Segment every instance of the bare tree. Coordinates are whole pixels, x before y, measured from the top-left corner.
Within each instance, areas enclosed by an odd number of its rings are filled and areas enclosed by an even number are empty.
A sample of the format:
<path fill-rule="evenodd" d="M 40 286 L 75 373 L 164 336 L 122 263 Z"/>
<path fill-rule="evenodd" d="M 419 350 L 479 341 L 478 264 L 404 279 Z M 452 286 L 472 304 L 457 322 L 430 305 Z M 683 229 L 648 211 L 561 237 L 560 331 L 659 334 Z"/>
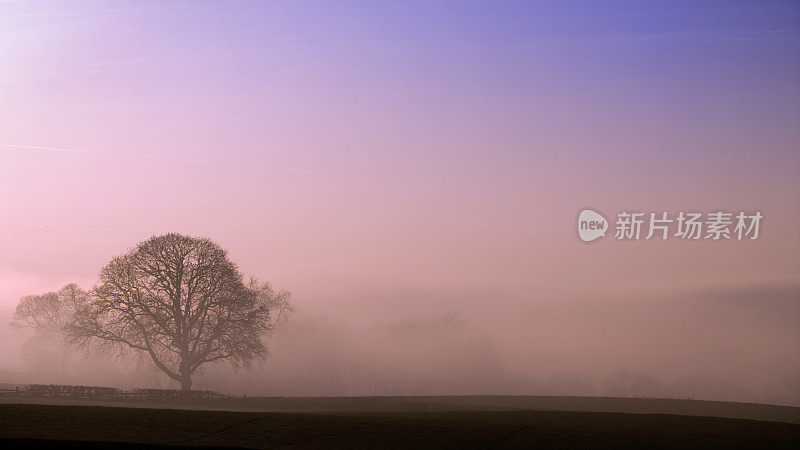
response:
<path fill-rule="evenodd" d="M 440 332 L 450 334 L 456 333 L 463 330 L 465 325 L 465 322 L 461 315 L 460 311 L 454 310 L 446 313 L 433 319 L 432 324 L 435 329 Z"/>
<path fill-rule="evenodd" d="M 87 300 L 87 293 L 75 284 L 68 284 L 57 292 L 51 292 L 40 295 L 30 295 L 21 298 L 13 315 L 12 327 L 33 329 L 36 334 L 27 341 L 23 347 L 23 356 L 31 363 L 42 363 L 41 359 L 49 359 L 52 351 L 56 351 L 60 359 L 60 368 L 63 374 L 67 371 L 67 362 L 69 358 L 69 350 L 64 343 L 64 331 L 74 314 Z"/>
<path fill-rule="evenodd" d="M 21 328 L 30 328 L 40 331 L 61 332 L 66 324 L 70 321 L 72 315 L 86 300 L 86 292 L 75 284 L 68 284 L 58 292 L 51 292 L 40 295 L 30 295 L 21 298 L 13 315 L 11 326 Z"/>
<path fill-rule="evenodd" d="M 236 265 L 228 259 L 227 252 L 208 239 L 189 237 L 173 233 L 151 238 L 141 243 L 127 254 L 116 257 L 100 272 L 100 284 L 91 291 L 89 301 L 75 313 L 73 320 L 66 328 L 69 342 L 83 347 L 95 346 L 123 354 L 127 351 L 142 352 L 149 356 L 155 365 L 169 377 L 179 382 L 183 391 L 191 390 L 192 376 L 203 364 L 226 361 L 237 367 L 266 356 L 269 350 L 263 340 L 277 325 L 270 315 L 274 309 L 279 318 L 291 309 L 288 292 L 275 292 L 268 284 L 259 284 L 254 280 L 245 283 Z"/>

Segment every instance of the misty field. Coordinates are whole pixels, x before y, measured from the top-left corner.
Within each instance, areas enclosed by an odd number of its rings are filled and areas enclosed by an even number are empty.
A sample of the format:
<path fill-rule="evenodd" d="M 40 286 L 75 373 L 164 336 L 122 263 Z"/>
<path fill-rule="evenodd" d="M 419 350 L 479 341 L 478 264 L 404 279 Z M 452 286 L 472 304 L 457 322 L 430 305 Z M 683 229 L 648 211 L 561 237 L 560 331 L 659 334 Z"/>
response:
<path fill-rule="evenodd" d="M 471 403 L 469 397 L 438 397 L 425 404 L 423 396 L 400 404 L 398 398 L 302 399 L 253 399 L 247 401 L 252 408 L 273 406 L 300 410 L 319 406 L 323 412 L 280 412 L 110 407 L 88 405 L 0 404 L 0 442 L 7 444 L 74 446 L 84 448 L 175 446 L 266 448 L 284 447 L 317 448 L 361 447 L 446 448 L 582 447 L 599 448 L 680 448 L 693 447 L 716 448 L 797 448 L 800 444 L 800 416 L 797 409 L 755 405 L 738 404 L 742 411 L 752 408 L 755 414 L 781 414 L 793 423 L 670 414 L 638 414 L 611 412 L 524 410 L 486 410 L 494 407 L 512 409 L 513 398 L 475 397 Z M 624 406 L 630 410 L 651 411 L 670 407 L 677 411 L 700 411 L 715 405 L 693 405 L 689 401 L 671 400 L 672 406 L 654 404 L 651 399 L 596 399 L 597 407 L 605 400 L 610 408 Z M 460 406 L 463 410 L 380 411 L 389 408 L 415 408 L 411 405 L 448 409 Z M 718 412 L 733 411 L 737 404 L 716 404 Z M 569 400 L 554 398 L 550 405 L 568 406 Z M 248 407 L 241 400 L 238 404 L 216 405 L 221 408 Z M 582 399 L 574 399 L 573 406 L 579 406 Z M 341 408 L 338 412 L 325 408 Z"/>

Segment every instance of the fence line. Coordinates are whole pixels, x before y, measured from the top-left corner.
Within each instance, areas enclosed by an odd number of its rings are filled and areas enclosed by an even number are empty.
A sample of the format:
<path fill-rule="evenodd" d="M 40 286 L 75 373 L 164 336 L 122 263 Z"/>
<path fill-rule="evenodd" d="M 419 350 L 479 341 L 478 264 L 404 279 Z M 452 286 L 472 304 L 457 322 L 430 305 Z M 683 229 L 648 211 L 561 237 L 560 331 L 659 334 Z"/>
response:
<path fill-rule="evenodd" d="M 0 397 L 60 398 L 69 399 L 114 400 L 126 400 L 164 402 L 172 402 L 176 401 L 185 402 L 190 402 L 233 398 L 233 396 L 213 391 L 201 391 L 197 390 L 187 391 L 163 389 L 138 389 L 124 390 L 108 387 L 73 385 L 54 385 L 30 384 L 28 385 L 20 385 L 13 389 L 5 388 L 0 388 Z"/>

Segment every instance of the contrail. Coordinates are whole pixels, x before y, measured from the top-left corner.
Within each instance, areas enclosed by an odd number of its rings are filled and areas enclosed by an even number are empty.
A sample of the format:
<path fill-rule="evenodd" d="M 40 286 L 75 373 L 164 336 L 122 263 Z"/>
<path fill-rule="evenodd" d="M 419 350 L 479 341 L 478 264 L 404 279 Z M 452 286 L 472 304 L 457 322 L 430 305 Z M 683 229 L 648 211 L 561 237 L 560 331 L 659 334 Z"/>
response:
<path fill-rule="evenodd" d="M 51 232 L 67 230 L 74 230 L 92 228 L 118 229 L 123 230 L 145 231 L 135 227 L 111 225 L 77 225 L 75 226 L 48 226 L 42 227 L 19 231 L 0 231 L 0 236 L 19 236 L 27 234 L 43 232 Z"/>
<path fill-rule="evenodd" d="M 25 150 L 88 154 L 122 156 L 146 159 L 158 159 L 178 162 L 182 162 L 244 168 L 253 167 L 261 164 L 255 163 L 243 163 L 229 162 L 198 158 L 186 158 L 143 153 L 104 151 L 44 146 L 38 146 L 15 144 L 0 144 L 1 148 L 13 150 Z M 389 180 L 390 178 L 384 176 L 353 172 L 331 171 L 267 166 L 262 168 L 269 170 L 296 173 L 326 175 L 344 176 L 363 177 L 377 179 Z"/>
<path fill-rule="evenodd" d="M 74 149 L 66 149 L 53 147 L 39 146 L 22 145 L 12 144 L 0 144 L 0 147 L 27 150 L 41 150 L 57 152 L 74 153 L 100 153 L 95 151 Z"/>

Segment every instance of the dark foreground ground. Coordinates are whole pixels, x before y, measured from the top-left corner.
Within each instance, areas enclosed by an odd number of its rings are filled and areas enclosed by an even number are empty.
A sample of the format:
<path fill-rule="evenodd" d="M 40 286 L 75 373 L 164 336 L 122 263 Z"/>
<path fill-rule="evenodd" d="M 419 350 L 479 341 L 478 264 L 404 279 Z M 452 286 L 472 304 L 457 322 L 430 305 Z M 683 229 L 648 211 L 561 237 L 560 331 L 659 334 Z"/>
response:
<path fill-rule="evenodd" d="M 673 415 L 554 411 L 439 411 L 290 413 L 217 411 L 21 404 L 0 404 L 0 446 L 51 446 L 78 448 L 155 448 L 159 446 L 187 446 L 265 448 L 288 447 L 311 448 L 610 448 L 800 448 L 800 424 L 723 418 Z"/>
<path fill-rule="evenodd" d="M 185 409 L 254 412 L 387 412 L 500 411 L 528 410 L 541 411 L 566 411 L 703 416 L 754 420 L 758 421 L 800 423 L 800 407 L 765 404 L 679 399 L 552 396 L 502 396 L 480 395 L 444 396 L 384 396 L 348 397 L 239 397 L 197 401 L 166 401 L 103 399 L 52 397 L 41 397 L 8 394 L 0 396 L 0 403 L 123 407 L 157 409 Z"/>

